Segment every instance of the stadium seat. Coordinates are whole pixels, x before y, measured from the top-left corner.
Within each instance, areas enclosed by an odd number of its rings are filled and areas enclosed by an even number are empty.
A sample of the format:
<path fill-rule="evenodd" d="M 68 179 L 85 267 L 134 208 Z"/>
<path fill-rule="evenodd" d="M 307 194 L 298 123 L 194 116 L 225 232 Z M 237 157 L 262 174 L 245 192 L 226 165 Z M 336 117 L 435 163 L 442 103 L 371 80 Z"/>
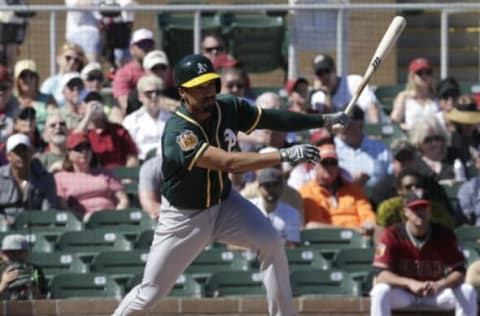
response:
<path fill-rule="evenodd" d="M 207 280 L 205 286 L 205 295 L 209 297 L 241 296 L 252 296 L 265 295 L 266 293 L 265 289 L 263 286 L 263 277 L 262 273 L 255 271 L 223 271 L 212 274 Z"/>
<path fill-rule="evenodd" d="M 318 229 L 307 229 L 301 231 L 301 240 L 304 246 L 319 249 L 323 256 L 329 260 L 333 259 L 333 257 L 339 250 L 347 248 L 366 248 L 370 246 L 368 240 L 361 236 L 359 232 L 355 230 L 346 228 L 320 228 Z"/>
<path fill-rule="evenodd" d="M 8 233 L 2 233 L 2 238 L 10 234 L 20 234 L 24 235 L 27 240 L 29 244 L 30 250 L 32 252 L 50 252 L 54 251 L 54 245 L 45 238 L 41 233 L 25 231 L 26 230 L 21 230 L 19 231 L 11 231 Z"/>
<path fill-rule="evenodd" d="M 73 254 L 69 253 L 56 252 L 50 253 L 34 253 L 29 253 L 28 261 L 40 267 L 45 275 L 48 282 L 56 275 L 67 273 L 85 273 L 89 271 L 88 266 L 78 257 Z"/>
<path fill-rule="evenodd" d="M 134 244 L 135 245 L 135 249 L 149 249 L 152 243 L 153 239 L 153 233 L 154 235 L 153 229 L 149 229 L 145 230 L 139 234 Z"/>
<path fill-rule="evenodd" d="M 352 278 L 361 285 L 363 285 L 372 270 L 372 265 L 374 254 L 374 248 L 356 248 L 354 249 L 343 249 L 338 252 L 335 257 L 332 265 L 334 268 L 343 270 L 349 273 Z"/>
<path fill-rule="evenodd" d="M 148 255 L 148 251 L 142 250 L 132 250 L 130 251 L 110 251 L 100 252 L 93 260 L 90 266 L 91 272 L 105 273 L 109 274 L 115 281 L 121 285 L 124 285 L 135 275 L 143 273 L 146 261 Z"/>
<path fill-rule="evenodd" d="M 120 166 L 122 167 L 117 167 L 111 168 L 111 170 L 115 176 L 116 177 L 121 180 L 129 179 L 138 182 L 139 178 L 139 167 L 128 167 Z"/>
<path fill-rule="evenodd" d="M 393 103 L 394 99 L 398 93 L 405 89 L 405 84 L 399 84 L 395 85 L 392 85 L 380 86 L 376 88 L 374 92 L 384 112 L 389 116 L 391 112 L 393 107 Z"/>
<path fill-rule="evenodd" d="M 324 269 L 329 269 L 329 262 L 322 255 L 318 249 L 309 249 L 301 247 L 294 249 L 286 249 L 286 255 L 288 260 L 289 266 L 289 270 L 292 271 L 300 269 L 309 269 L 313 268 Z"/>
<path fill-rule="evenodd" d="M 190 275 L 186 274 L 181 274 L 177 279 L 176 283 L 167 296 L 172 297 L 189 297 L 200 298 L 204 296 L 204 291 L 203 286 L 199 283 Z M 129 291 L 135 286 L 140 283 L 143 277 L 143 274 L 137 274 L 128 281 L 126 289 Z"/>
<path fill-rule="evenodd" d="M 476 249 L 480 249 L 480 227 L 476 226 L 469 226 L 465 225 L 455 229 L 455 233 L 460 244 L 465 245 L 467 245 Z"/>
<path fill-rule="evenodd" d="M 61 274 L 56 276 L 51 280 L 49 288 L 49 298 L 54 299 L 77 298 L 113 298 L 120 299 L 123 295 L 122 287 L 116 283 L 111 277 L 106 274 L 98 273 L 72 273 L 70 274 Z"/>
<path fill-rule="evenodd" d="M 104 210 L 92 213 L 85 225 L 87 229 L 92 229 L 107 228 L 114 229 L 116 228 L 131 229 L 138 232 L 148 229 L 150 229 L 154 226 L 154 222 L 147 213 L 139 209 L 130 209 L 128 210 Z"/>
<path fill-rule="evenodd" d="M 71 232 L 66 232 L 60 236 L 56 246 L 58 250 L 66 252 L 73 252 L 80 256 L 84 261 L 88 262 L 99 253 L 105 251 L 127 251 L 131 250 L 131 244 L 121 233 L 117 233 L 113 231 L 99 230 L 83 230 L 85 231 Z"/>
<path fill-rule="evenodd" d="M 307 270 L 298 270 L 290 272 L 290 278 L 292 290 L 294 296 L 312 295 L 333 296 L 357 296 L 361 295 L 360 287 L 351 277 L 346 271 L 334 269 L 330 270 L 312 269 Z"/>
<path fill-rule="evenodd" d="M 467 244 L 462 244 L 462 250 L 464 255 L 466 259 L 467 265 L 469 265 L 474 262 L 480 259 L 480 255 L 479 251 L 475 248 L 466 243 Z"/>

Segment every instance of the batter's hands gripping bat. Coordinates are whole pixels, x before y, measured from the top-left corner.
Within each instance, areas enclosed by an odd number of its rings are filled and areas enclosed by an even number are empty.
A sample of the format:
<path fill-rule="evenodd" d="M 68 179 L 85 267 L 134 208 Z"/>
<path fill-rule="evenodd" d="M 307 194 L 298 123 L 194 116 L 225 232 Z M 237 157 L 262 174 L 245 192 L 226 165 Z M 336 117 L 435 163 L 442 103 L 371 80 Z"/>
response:
<path fill-rule="evenodd" d="M 396 16 L 392 21 L 389 26 L 379 44 L 359 85 L 355 91 L 349 103 L 344 111 L 347 115 L 351 115 L 354 106 L 366 85 L 367 85 L 374 72 L 378 69 L 383 60 L 386 56 L 393 45 L 397 40 L 403 31 L 406 25 L 406 22 L 404 18 L 400 16 Z M 333 127 L 333 131 L 336 132 L 343 130 L 344 126 L 336 123 Z"/>

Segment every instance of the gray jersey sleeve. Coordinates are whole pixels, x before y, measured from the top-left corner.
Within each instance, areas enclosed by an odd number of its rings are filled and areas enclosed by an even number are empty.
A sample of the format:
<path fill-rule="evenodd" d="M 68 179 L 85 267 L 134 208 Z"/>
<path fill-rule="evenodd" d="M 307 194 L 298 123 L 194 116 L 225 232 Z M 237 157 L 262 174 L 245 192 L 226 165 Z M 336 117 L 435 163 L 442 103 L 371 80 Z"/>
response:
<path fill-rule="evenodd" d="M 161 186 L 163 182 L 162 167 L 162 156 L 156 156 L 144 162 L 140 169 L 139 180 L 139 191 L 143 191 L 152 192 L 152 191 L 159 192 Z"/>

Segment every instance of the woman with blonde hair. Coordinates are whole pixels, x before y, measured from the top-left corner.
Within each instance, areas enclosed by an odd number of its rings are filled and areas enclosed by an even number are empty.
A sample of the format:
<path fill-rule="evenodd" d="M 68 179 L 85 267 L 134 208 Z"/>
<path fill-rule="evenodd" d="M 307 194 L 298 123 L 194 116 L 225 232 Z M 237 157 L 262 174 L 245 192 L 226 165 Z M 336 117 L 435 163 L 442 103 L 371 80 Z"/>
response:
<path fill-rule="evenodd" d="M 16 62 L 14 70 L 14 90 L 15 96 L 21 108 L 25 108 L 30 107 L 35 109 L 36 117 L 36 124 L 39 131 L 43 132 L 46 117 L 48 112 L 57 107 L 56 101 L 52 95 L 44 94 L 39 91 L 39 76 L 36 64 L 33 60 L 27 59 Z"/>
<path fill-rule="evenodd" d="M 45 94 L 49 94 L 53 95 L 58 105 L 62 107 L 65 101 L 60 83 L 64 74 L 73 72 L 77 72 L 79 73 L 85 64 L 86 60 L 85 54 L 83 50 L 79 45 L 70 43 L 65 43 L 61 48 L 59 53 L 56 59 L 58 67 L 58 73 L 47 78 L 41 85 L 40 91 Z"/>
<path fill-rule="evenodd" d="M 439 111 L 438 102 L 435 96 L 433 73 L 433 68 L 429 60 L 425 58 L 415 58 L 409 65 L 409 71 L 406 89 L 398 94 L 394 100 L 392 112 L 390 116 L 392 121 L 399 124 L 405 130 L 410 130 L 416 121 L 426 117 L 433 116 Z"/>

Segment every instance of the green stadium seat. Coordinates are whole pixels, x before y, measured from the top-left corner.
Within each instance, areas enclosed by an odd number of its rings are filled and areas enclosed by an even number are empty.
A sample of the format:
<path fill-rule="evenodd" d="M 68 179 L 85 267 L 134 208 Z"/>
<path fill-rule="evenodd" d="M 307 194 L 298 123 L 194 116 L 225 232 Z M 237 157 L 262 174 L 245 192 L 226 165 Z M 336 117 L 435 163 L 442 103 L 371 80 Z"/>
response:
<path fill-rule="evenodd" d="M 80 258 L 73 254 L 69 253 L 58 252 L 48 253 L 38 253 L 34 252 L 29 254 L 28 261 L 40 267 L 45 275 L 47 281 L 49 281 L 56 275 L 67 273 L 85 273 L 89 271 L 88 265 L 83 262 Z"/>
<path fill-rule="evenodd" d="M 127 251 L 131 250 L 131 243 L 120 233 L 108 230 L 85 230 L 83 231 L 66 232 L 60 236 L 56 246 L 58 250 L 66 252 L 72 252 L 78 255 L 85 261 L 90 262 L 98 253 L 106 251 Z"/>
<path fill-rule="evenodd" d="M 470 247 L 468 243 L 464 243 L 466 244 L 462 244 L 462 250 L 464 255 L 466 259 L 467 265 L 469 265 L 474 262 L 480 259 L 480 255 L 479 250 L 478 251 L 475 247 L 471 246 Z"/>
<path fill-rule="evenodd" d="M 460 244 L 475 248 L 476 249 L 480 249 L 480 227 L 476 226 L 471 226 L 465 225 L 455 229 L 455 233 Z"/>
<path fill-rule="evenodd" d="M 324 258 L 318 249 L 311 249 L 300 247 L 293 249 L 286 249 L 286 255 L 288 260 L 289 266 L 289 270 L 292 271 L 300 269 L 309 269 L 313 268 L 324 269 L 328 269 L 330 266 L 328 260 Z"/>
<path fill-rule="evenodd" d="M 320 228 L 316 229 L 306 229 L 301 231 L 301 239 L 303 246 L 313 248 L 319 249 L 323 256 L 329 260 L 333 259 L 335 254 L 342 249 L 351 248 L 366 248 L 370 246 L 368 240 L 361 236 L 359 232 L 355 230 L 346 228 Z"/>
<path fill-rule="evenodd" d="M 135 245 L 135 249 L 150 249 L 153 239 L 153 233 L 154 235 L 153 229 L 148 229 L 146 230 L 145 230 L 139 234 L 134 244 Z"/>
<path fill-rule="evenodd" d="M 405 89 L 405 84 L 398 84 L 396 85 L 392 85 L 380 86 L 376 88 L 374 92 L 384 112 L 389 116 L 391 112 L 393 107 L 393 102 L 395 98 L 398 93 Z"/>
<path fill-rule="evenodd" d="M 98 273 L 72 273 L 70 274 L 61 274 L 56 276 L 51 280 L 49 288 L 49 298 L 54 299 L 79 298 L 114 298 L 119 299 L 122 297 L 123 293 L 121 286 L 116 283 L 111 277 L 106 274 Z"/>
<path fill-rule="evenodd" d="M 44 236 L 41 233 L 28 231 L 24 230 L 20 230 L 18 231 L 11 231 L 8 233 L 2 233 L 2 239 L 6 236 L 10 234 L 20 234 L 24 235 L 27 240 L 28 241 L 31 252 L 45 252 L 49 253 L 54 251 L 54 244 L 53 244 Z"/>
<path fill-rule="evenodd" d="M 204 291 L 203 286 L 199 283 L 190 275 L 186 274 L 181 274 L 177 279 L 176 283 L 167 296 L 170 297 L 187 297 L 200 298 L 204 296 Z M 135 286 L 141 282 L 144 274 L 137 274 L 128 281 L 126 289 L 129 291 Z"/>
<path fill-rule="evenodd" d="M 142 250 L 132 250 L 130 251 L 112 251 L 100 252 L 93 260 L 90 266 L 91 272 L 105 273 L 109 274 L 115 281 L 121 285 L 124 285 L 135 275 L 143 273 L 146 261 L 148 255 L 148 251 Z"/>
<path fill-rule="evenodd" d="M 139 178 L 139 167 L 132 167 L 120 166 L 122 167 L 117 167 L 111 168 L 111 170 L 116 177 L 121 180 L 129 179 L 138 182 Z"/>
<path fill-rule="evenodd" d="M 121 228 L 126 230 L 131 229 L 138 232 L 148 229 L 150 229 L 154 226 L 154 222 L 147 213 L 139 209 L 130 209 L 128 210 L 104 210 L 95 212 L 90 216 L 85 225 L 87 229 L 95 229 L 108 228 L 112 229 Z"/>
<path fill-rule="evenodd" d="M 308 270 L 298 270 L 290 272 L 290 278 L 292 290 L 294 296 L 314 295 L 331 296 L 360 296 L 361 292 L 360 287 L 346 271 L 334 269 L 330 270 L 312 269 Z"/>
<path fill-rule="evenodd" d="M 354 249 L 343 249 L 338 252 L 335 257 L 332 264 L 334 268 L 343 270 L 349 273 L 352 278 L 361 285 L 364 283 L 372 269 L 372 265 L 374 254 L 374 248 L 356 248 Z"/>
<path fill-rule="evenodd" d="M 244 296 L 257 296 L 262 295 L 263 297 L 266 293 L 263 283 L 263 275 L 257 271 L 221 271 L 213 274 L 208 278 L 205 284 L 205 295 L 208 297 Z"/>
<path fill-rule="evenodd" d="M 231 24 L 227 27 L 226 36 L 229 40 L 229 51 L 234 57 L 242 62 L 247 72 L 255 73 L 272 71 L 279 68 L 286 69 L 285 48 L 286 43 L 285 36 L 285 21 L 282 16 L 254 15 L 249 15 L 235 14 L 231 20 Z"/>

